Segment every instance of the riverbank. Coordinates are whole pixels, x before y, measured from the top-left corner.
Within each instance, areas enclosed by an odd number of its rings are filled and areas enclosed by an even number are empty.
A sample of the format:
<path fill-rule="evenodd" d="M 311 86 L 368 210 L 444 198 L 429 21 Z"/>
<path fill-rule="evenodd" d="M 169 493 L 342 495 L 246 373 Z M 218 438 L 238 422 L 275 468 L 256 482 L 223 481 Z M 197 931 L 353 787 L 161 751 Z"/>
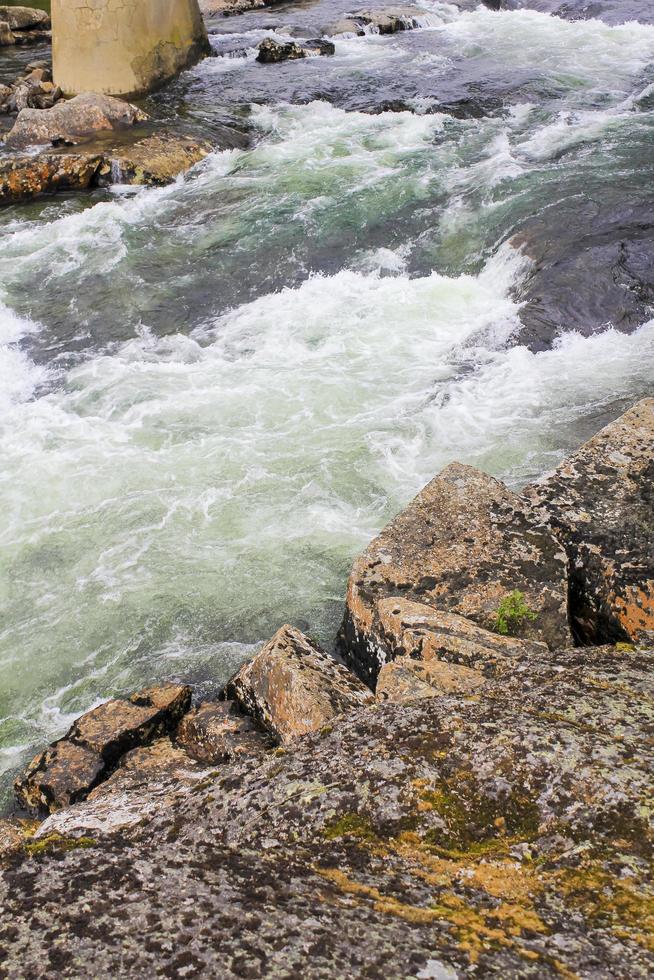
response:
<path fill-rule="evenodd" d="M 283 628 L 226 686 L 221 700 L 190 707 L 191 689 L 171 683 L 98 708 L 77 721 L 66 737 L 35 760 L 18 785 L 19 797 L 47 820 L 3 826 L 3 968 L 7 976 L 77 976 L 90 973 L 241 976 L 444 977 L 500 974 L 505 977 L 648 976 L 653 968 L 651 905 L 651 815 L 643 803 L 653 790 L 650 741 L 654 623 L 654 569 L 651 562 L 654 400 L 648 398 L 601 432 L 550 475 L 518 496 L 480 472 L 455 464 L 444 471 L 371 544 L 352 569 L 341 650 L 378 696 L 291 626 Z M 444 511 L 439 494 L 447 484 L 450 504 Z"/>

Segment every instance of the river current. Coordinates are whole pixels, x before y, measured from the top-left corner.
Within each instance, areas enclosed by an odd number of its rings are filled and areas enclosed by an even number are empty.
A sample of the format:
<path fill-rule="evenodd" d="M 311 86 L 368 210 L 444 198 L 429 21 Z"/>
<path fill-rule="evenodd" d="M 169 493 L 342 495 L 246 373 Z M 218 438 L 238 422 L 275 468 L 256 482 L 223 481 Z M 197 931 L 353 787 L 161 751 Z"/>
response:
<path fill-rule="evenodd" d="M 110 696 L 168 677 L 184 678 L 209 694 L 280 625 L 288 620 L 331 647 L 339 621 L 352 556 L 441 468 L 454 459 L 474 464 L 518 487 L 542 473 L 631 402 L 654 389 L 653 262 L 654 25 L 645 23 L 648 4 L 514 3 L 506 10 L 423 1 L 421 28 L 395 36 L 336 39 L 336 56 L 270 66 L 255 63 L 256 43 L 274 28 L 311 37 L 354 7 L 342 0 L 316 0 L 210 22 L 215 55 L 143 103 L 156 122 L 211 136 L 225 146 L 172 186 L 161 189 L 122 188 L 54 199 L 0 211 L 0 765 L 6 795 L 12 774 L 32 751 L 63 732 L 75 716 Z M 35 51 L 0 54 L 0 82 Z M 230 139 L 230 126 L 250 140 Z"/>

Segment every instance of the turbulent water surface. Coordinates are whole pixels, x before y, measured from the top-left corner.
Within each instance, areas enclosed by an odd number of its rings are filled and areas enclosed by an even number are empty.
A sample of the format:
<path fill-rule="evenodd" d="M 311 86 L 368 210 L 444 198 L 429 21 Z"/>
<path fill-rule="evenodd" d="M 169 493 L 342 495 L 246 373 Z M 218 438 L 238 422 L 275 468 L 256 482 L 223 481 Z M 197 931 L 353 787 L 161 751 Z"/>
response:
<path fill-rule="evenodd" d="M 318 0 L 210 22 L 215 56 L 145 102 L 155 119 L 223 140 L 227 125 L 247 132 L 251 145 L 214 153 L 185 179 L 165 189 L 99 191 L 4 210 L 0 216 L 0 765 L 8 778 L 34 747 L 62 732 L 74 716 L 110 695 L 171 675 L 212 688 L 287 619 L 332 644 L 351 558 L 424 483 L 453 458 L 473 463 L 518 485 L 541 473 L 631 401 L 651 390 L 654 365 L 653 262 L 654 26 L 645 23 L 648 3 L 511 3 L 503 12 L 424 1 L 423 27 L 397 36 L 338 39 L 334 57 L 262 67 L 254 61 L 256 43 L 274 27 L 310 37 L 353 7 L 344 0 Z M 0 54 L 0 81 L 25 53 Z"/>

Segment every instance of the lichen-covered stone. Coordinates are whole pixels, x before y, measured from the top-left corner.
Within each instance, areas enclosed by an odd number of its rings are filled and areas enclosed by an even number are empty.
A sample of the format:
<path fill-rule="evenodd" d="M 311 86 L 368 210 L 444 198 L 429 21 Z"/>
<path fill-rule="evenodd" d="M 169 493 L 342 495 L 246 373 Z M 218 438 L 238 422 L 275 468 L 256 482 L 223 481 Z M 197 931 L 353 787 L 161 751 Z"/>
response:
<path fill-rule="evenodd" d="M 436 660 L 425 663 L 406 657 L 399 657 L 383 666 L 378 676 L 375 694 L 380 701 L 406 702 L 419 698 L 461 693 L 473 694 L 483 686 L 486 680 L 481 672 L 459 664 Z"/>
<path fill-rule="evenodd" d="M 87 91 L 67 101 L 60 101 L 50 109 L 22 109 L 6 141 L 9 146 L 22 146 L 48 143 L 58 139 L 75 141 L 77 137 L 100 131 L 107 131 L 129 127 L 148 119 L 147 114 L 137 107 L 119 99 Z"/>
<path fill-rule="evenodd" d="M 571 615 L 578 638 L 587 643 L 637 639 L 648 631 L 654 636 L 654 399 L 646 398 L 605 428 L 560 465 L 556 471 L 525 491 L 525 499 L 538 508 L 565 546 L 570 560 L 570 593 Z"/>
<path fill-rule="evenodd" d="M 425 604 L 398 597 L 380 600 L 375 606 L 373 622 L 368 634 L 376 644 L 378 660 L 388 662 L 397 657 L 408 657 L 422 661 L 445 661 L 473 668 L 488 676 L 493 676 L 529 655 L 543 656 L 547 651 L 547 644 L 501 635 L 482 628 L 464 617 L 439 610 Z"/>
<path fill-rule="evenodd" d="M 505 597 L 516 590 L 522 592 L 533 617 L 525 619 L 517 632 L 520 637 L 546 642 L 551 648 L 568 645 L 566 557 L 562 547 L 526 502 L 495 479 L 468 466 L 452 464 L 426 486 L 410 505 L 375 538 L 363 555 L 356 559 L 349 579 L 344 622 L 340 634 L 341 649 L 356 672 L 371 683 L 391 652 L 380 648 L 374 628 L 377 605 L 383 599 L 401 597 L 466 617 L 486 629 L 494 628 L 498 608 Z"/>
<path fill-rule="evenodd" d="M 126 699 L 111 700 L 88 712 L 75 721 L 65 736 L 36 756 L 15 784 L 16 795 L 22 805 L 35 813 L 52 812 L 85 798 L 96 785 L 108 776 L 123 755 L 137 746 L 146 745 L 157 737 L 174 729 L 190 705 L 191 689 L 185 685 L 164 684 L 137 693 Z"/>
<path fill-rule="evenodd" d="M 654 894 L 652 890 L 652 820 L 654 700 L 652 653 L 602 648 L 532 655 L 484 687 L 480 696 L 459 695 L 366 706 L 272 755 L 254 770 L 247 759 L 223 766 L 192 784 L 184 785 L 142 825 L 135 823 L 112 835 L 89 830 L 78 847 L 47 848 L 11 862 L 0 874 L 0 947 L 7 976 L 192 976 L 309 978 L 468 976 L 545 980 L 600 977 L 645 980 L 654 974 Z"/>
<path fill-rule="evenodd" d="M 110 183 L 121 182 L 128 184 L 164 185 L 169 183 L 205 158 L 212 150 L 212 146 L 206 141 L 165 133 L 147 137 L 129 146 L 123 146 L 115 151 L 109 151 L 101 168 L 99 176 Z"/>
<path fill-rule="evenodd" d="M 234 702 L 205 702 L 188 712 L 182 720 L 177 732 L 176 741 L 191 757 L 202 762 L 215 764 L 233 760 L 241 756 L 249 756 L 255 761 L 259 759 L 271 745 L 271 740 L 255 724 L 252 719 L 239 713 Z"/>
<path fill-rule="evenodd" d="M 350 15 L 336 22 L 326 29 L 325 33 L 331 36 L 352 35 L 362 36 L 368 33 L 391 34 L 423 26 L 425 22 L 425 11 L 419 7 L 408 6 L 392 7 L 372 10 L 364 10 Z"/>
<path fill-rule="evenodd" d="M 374 700 L 370 690 L 344 667 L 318 647 L 298 630 L 285 624 L 254 659 L 242 667 L 226 686 L 225 695 L 237 701 L 246 712 L 256 719 L 279 740 L 285 743 L 321 727 L 338 715 Z"/>
<path fill-rule="evenodd" d="M 38 9 L 25 6 L 14 6 L 0 5 L 0 21 L 7 22 L 11 30 L 15 30 L 22 31 L 35 29 L 46 30 L 50 28 L 50 19 L 48 14 L 43 10 Z"/>
<path fill-rule="evenodd" d="M 100 156 L 74 154 L 43 154 L 36 157 L 10 157 L 0 164 L 0 205 L 20 202 L 33 199 L 42 195 L 65 191 L 75 191 L 88 189 L 93 183 L 99 171 L 102 161 Z"/>

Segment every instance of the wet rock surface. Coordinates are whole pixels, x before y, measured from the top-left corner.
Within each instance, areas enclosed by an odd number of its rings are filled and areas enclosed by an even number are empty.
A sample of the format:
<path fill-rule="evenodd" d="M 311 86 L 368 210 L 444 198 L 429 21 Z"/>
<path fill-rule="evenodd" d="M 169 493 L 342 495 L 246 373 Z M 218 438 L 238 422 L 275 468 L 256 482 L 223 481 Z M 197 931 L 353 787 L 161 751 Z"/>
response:
<path fill-rule="evenodd" d="M 62 97 L 61 91 L 53 82 L 50 67 L 44 62 L 38 62 L 27 66 L 26 70 L 13 81 L 11 85 L 0 85 L 0 114 L 15 115 L 25 108 L 44 109 L 52 108 Z"/>
<path fill-rule="evenodd" d="M 238 702 L 244 711 L 259 721 L 271 734 L 284 743 L 318 729 L 339 715 L 374 700 L 371 692 L 343 666 L 319 648 L 298 630 L 287 625 L 281 628 L 257 656 L 243 667 L 227 685 L 224 693 Z"/>
<path fill-rule="evenodd" d="M 323 39 L 310 40 L 299 42 L 294 41 L 286 42 L 281 42 L 271 38 L 265 38 L 258 47 L 257 61 L 264 64 L 277 63 L 284 61 L 300 59 L 315 56 L 326 56 L 335 54 L 335 48 L 332 43 Z"/>
<path fill-rule="evenodd" d="M 571 615 L 577 636 L 584 643 L 638 639 L 643 634 L 654 635 L 654 399 L 644 399 L 617 420 L 607 426 L 569 458 L 550 476 L 525 491 L 525 497 L 538 508 L 565 546 L 570 560 L 570 599 Z"/>
<path fill-rule="evenodd" d="M 0 204 L 7 204 L 30 200 L 45 194 L 51 194 L 63 191 L 76 191 L 88 189 L 95 181 L 102 163 L 102 158 L 98 156 L 74 154 L 58 154 L 52 153 L 33 157 L 11 157 L 0 161 Z"/>
<path fill-rule="evenodd" d="M 531 614 L 518 625 L 517 636 L 557 646 L 570 642 L 566 608 L 567 587 L 565 555 L 560 545 L 527 503 L 494 479 L 468 466 L 452 464 L 426 486 L 410 505 L 372 542 L 364 554 L 355 561 L 349 580 L 344 621 L 340 634 L 340 647 L 355 671 L 367 681 L 373 681 L 383 663 L 394 655 L 393 648 L 384 645 L 377 604 L 386 599 L 401 598 L 466 617 L 486 629 L 493 628 L 498 609 L 507 595 L 519 589 Z"/>
<path fill-rule="evenodd" d="M 132 144 L 113 150 L 105 151 L 105 160 L 99 174 L 100 180 L 112 183 L 119 182 L 140 185 L 165 185 L 202 160 L 212 151 L 212 145 L 208 142 L 168 133 L 162 133 L 147 137 Z"/>
<path fill-rule="evenodd" d="M 84 93 L 69 100 L 60 102 L 51 109 L 43 110 L 26 108 L 21 111 L 5 142 L 12 147 L 51 143 L 55 140 L 75 142 L 77 137 L 104 130 L 123 129 L 148 119 L 147 114 L 140 109 L 119 99 L 94 93 Z"/>
<path fill-rule="evenodd" d="M 158 736 L 174 729 L 190 705 L 191 689 L 186 685 L 165 684 L 136 693 L 128 699 L 111 700 L 88 712 L 73 724 L 66 735 L 34 758 L 23 775 L 16 781 L 15 788 L 18 801 L 29 810 L 36 813 L 51 812 L 81 800 L 102 780 L 108 776 L 124 754 L 135 747 L 146 745 Z"/>
<path fill-rule="evenodd" d="M 459 695 L 359 708 L 328 731 L 311 734 L 253 771 L 245 759 L 190 787 L 180 787 L 174 806 L 162 808 L 147 824 L 104 836 L 90 831 L 76 840 L 51 832 L 27 859 L 11 858 L 0 879 L 3 909 L 0 931 L 6 975 L 35 976 L 212 974 L 227 977 L 420 977 L 436 970 L 509 978 L 577 976 L 648 977 L 654 968 L 651 946 L 651 816 L 641 803 L 652 792 L 652 653 L 601 648 L 554 653 L 524 662 L 512 676 L 488 683 L 479 697 Z M 46 940 L 54 928 L 58 942 Z"/>

